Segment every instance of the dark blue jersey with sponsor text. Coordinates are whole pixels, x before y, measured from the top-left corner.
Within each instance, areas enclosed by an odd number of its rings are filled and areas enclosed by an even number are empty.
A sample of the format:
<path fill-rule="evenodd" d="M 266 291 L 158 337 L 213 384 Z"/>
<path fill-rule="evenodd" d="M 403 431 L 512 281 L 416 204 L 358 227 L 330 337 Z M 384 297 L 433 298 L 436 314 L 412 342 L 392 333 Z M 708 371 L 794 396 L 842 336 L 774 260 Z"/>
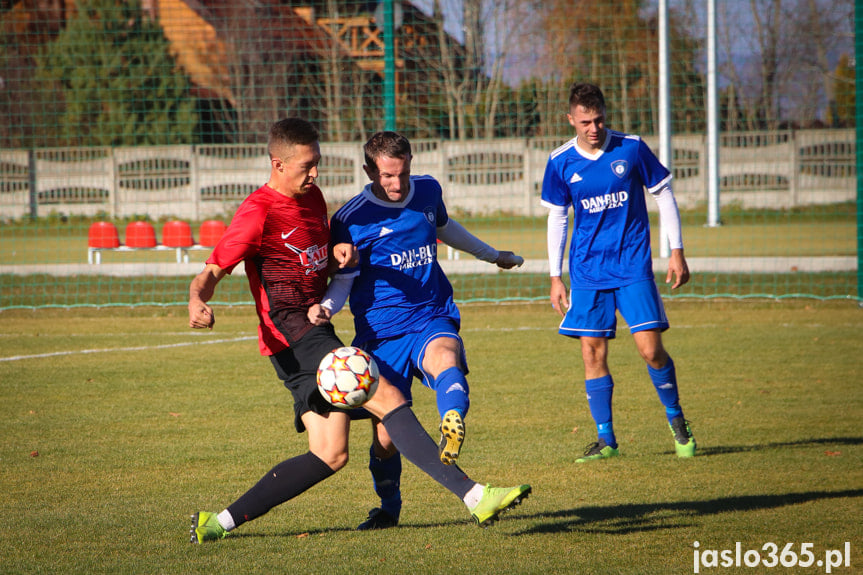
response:
<path fill-rule="evenodd" d="M 578 148 L 575 138 L 553 151 L 549 157 L 543 180 L 541 200 L 544 206 L 572 207 L 574 212 L 573 227 L 569 256 L 571 289 L 610 289 L 653 278 L 649 224 L 644 192 L 657 193 L 670 181 L 671 175 L 640 137 L 607 130 L 603 147 L 592 155 Z"/>

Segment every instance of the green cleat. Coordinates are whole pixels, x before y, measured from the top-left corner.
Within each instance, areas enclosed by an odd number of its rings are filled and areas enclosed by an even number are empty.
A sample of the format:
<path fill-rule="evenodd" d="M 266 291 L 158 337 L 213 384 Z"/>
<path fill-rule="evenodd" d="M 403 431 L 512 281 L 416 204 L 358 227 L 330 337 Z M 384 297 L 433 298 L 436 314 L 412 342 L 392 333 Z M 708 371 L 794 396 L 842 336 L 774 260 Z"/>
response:
<path fill-rule="evenodd" d="M 619 456 L 619 450 L 608 445 L 605 440 L 600 438 L 598 441 L 588 445 L 582 457 L 577 459 L 576 458 L 576 463 L 581 463 L 611 458 Z"/>
<path fill-rule="evenodd" d="M 219 523 L 216 513 L 205 512 L 201 511 L 191 516 L 192 522 L 190 533 L 190 542 L 199 544 L 208 541 L 221 539 L 227 536 L 228 532 Z"/>
<path fill-rule="evenodd" d="M 465 438 L 465 426 L 461 416 L 456 410 L 449 410 L 444 415 L 440 426 L 441 436 L 439 444 L 439 454 L 441 462 L 447 465 L 455 465 Z"/>
<path fill-rule="evenodd" d="M 689 458 L 695 456 L 696 446 L 696 442 L 691 432 L 690 423 L 681 416 L 675 418 L 668 424 L 675 439 L 675 450 L 678 457 L 683 458 Z"/>
<path fill-rule="evenodd" d="M 504 511 L 513 508 L 521 503 L 530 494 L 532 489 L 530 485 L 525 485 L 527 484 L 512 488 L 496 488 L 486 485 L 483 490 L 483 496 L 474 508 L 469 508 L 472 516 L 479 526 L 485 528 L 492 524 L 499 519 L 499 515 Z"/>

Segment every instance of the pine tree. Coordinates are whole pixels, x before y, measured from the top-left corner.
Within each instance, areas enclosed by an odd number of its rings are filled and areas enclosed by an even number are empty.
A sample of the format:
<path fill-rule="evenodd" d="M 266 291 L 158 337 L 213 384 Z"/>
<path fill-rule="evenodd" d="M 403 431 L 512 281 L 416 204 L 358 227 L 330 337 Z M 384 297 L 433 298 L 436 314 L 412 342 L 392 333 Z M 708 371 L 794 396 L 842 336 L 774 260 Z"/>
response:
<path fill-rule="evenodd" d="M 137 0 L 84 0 L 78 3 L 76 14 L 38 60 L 40 78 L 56 83 L 62 101 L 56 120 L 58 145 L 83 145 L 106 146 L 180 144 L 190 143 L 196 122 L 195 102 L 190 93 L 190 82 L 176 64 L 169 51 L 169 44 L 158 24 L 145 14 Z"/>

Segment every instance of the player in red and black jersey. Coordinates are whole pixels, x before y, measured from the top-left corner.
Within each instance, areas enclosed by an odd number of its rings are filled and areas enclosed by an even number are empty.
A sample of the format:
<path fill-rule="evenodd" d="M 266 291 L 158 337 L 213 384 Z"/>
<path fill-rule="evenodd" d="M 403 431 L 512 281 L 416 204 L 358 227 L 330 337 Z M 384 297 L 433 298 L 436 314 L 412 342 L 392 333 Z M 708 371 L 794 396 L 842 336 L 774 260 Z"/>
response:
<path fill-rule="evenodd" d="M 191 328 L 211 328 L 216 321 L 212 307 L 207 304 L 221 279 L 243 261 L 259 318 L 259 346 L 262 354 L 269 356 L 278 376 L 293 394 L 296 430 L 308 431 L 309 451 L 278 464 L 254 486 L 221 513 L 198 512 L 194 514 L 190 541 L 195 543 L 222 538 L 239 525 L 260 516 L 337 472 L 348 462 L 349 413 L 329 404 L 317 390 L 316 369 L 325 354 L 343 345 L 330 322 L 330 311 L 320 305 L 330 273 L 338 267 L 357 265 L 356 247 L 344 243 L 331 246 L 326 204 L 320 189 L 314 184 L 321 155 L 316 129 L 305 120 L 290 118 L 275 123 L 270 130 L 268 149 L 271 161 L 271 179 L 243 202 L 200 274 L 190 284 L 189 315 Z M 364 407 L 382 422 L 399 452 L 465 502 L 480 526 L 493 522 L 502 511 L 516 504 L 530 492 L 529 484 L 511 488 L 494 488 L 474 482 L 459 467 L 441 464 L 436 443 L 423 429 L 399 389 L 382 379 L 373 398 Z"/>

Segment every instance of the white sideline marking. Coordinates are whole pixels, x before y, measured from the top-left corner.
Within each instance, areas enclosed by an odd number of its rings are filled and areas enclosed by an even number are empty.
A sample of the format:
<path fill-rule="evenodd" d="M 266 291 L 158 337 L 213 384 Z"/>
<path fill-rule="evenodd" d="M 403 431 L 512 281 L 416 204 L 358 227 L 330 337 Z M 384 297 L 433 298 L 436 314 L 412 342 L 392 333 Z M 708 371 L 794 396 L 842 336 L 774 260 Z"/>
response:
<path fill-rule="evenodd" d="M 13 361 L 29 359 L 37 359 L 50 357 L 113 352 L 143 351 L 155 349 L 164 349 L 181 347 L 202 344 L 208 344 L 229 343 L 257 339 L 257 336 L 247 336 L 237 338 L 203 341 L 185 342 L 170 344 L 166 344 L 151 346 L 141 346 L 121 348 L 114 348 L 92 349 L 72 351 L 63 351 L 40 354 L 4 357 L 0 357 L 0 362 L 5 361 Z"/>
<path fill-rule="evenodd" d="M 143 351 L 155 349 L 167 349 L 202 344 L 230 343 L 257 339 L 257 336 L 245 336 L 236 338 L 201 341 L 184 342 L 151 346 L 141 346 L 121 348 L 110 348 L 55 352 L 40 354 L 4 357 L 0 357 L 0 362 L 52 357 L 113 352 Z M 471 328 L 459 330 L 463 333 L 488 332 L 496 331 L 501 332 L 532 331 L 552 331 L 557 329 L 553 326 L 520 326 L 509 328 L 505 327 L 497 328 Z M 691 328 L 697 326 L 681 325 L 673 325 L 674 328 Z M 619 329 L 627 329 L 627 325 L 621 325 Z M 700 325 L 699 328 L 716 326 Z"/>

